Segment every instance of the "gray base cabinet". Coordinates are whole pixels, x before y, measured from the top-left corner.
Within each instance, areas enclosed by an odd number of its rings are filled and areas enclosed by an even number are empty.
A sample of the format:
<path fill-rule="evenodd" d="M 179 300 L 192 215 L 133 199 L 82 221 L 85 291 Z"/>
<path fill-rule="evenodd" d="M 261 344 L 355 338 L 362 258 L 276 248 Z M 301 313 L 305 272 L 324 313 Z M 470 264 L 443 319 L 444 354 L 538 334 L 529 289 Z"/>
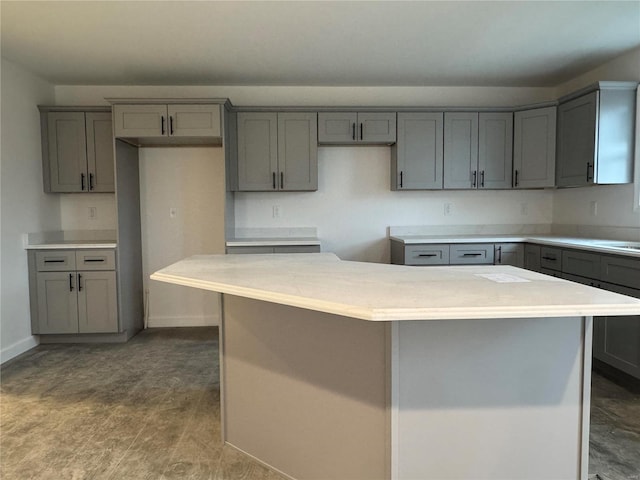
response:
<path fill-rule="evenodd" d="M 41 113 L 43 170 L 43 184 L 45 192 L 58 193 L 102 193 L 115 191 L 114 170 L 114 154 L 111 113 L 107 111 L 78 111 L 70 106 L 68 111 L 61 107 L 40 107 Z"/>
<path fill-rule="evenodd" d="M 237 159 L 238 191 L 314 191 L 318 189 L 317 150 L 317 114 L 313 112 L 238 112 L 237 117 Z"/>
<path fill-rule="evenodd" d="M 320 245 L 282 245 L 278 246 L 236 246 L 226 247 L 226 254 L 272 254 L 274 253 L 279 254 L 306 253 L 320 253 Z"/>
<path fill-rule="evenodd" d="M 581 94 L 577 93 L 560 100 L 558 111 L 557 177 L 556 182 L 558 187 L 572 187 L 596 184 L 618 184 L 631 183 L 633 178 L 634 137 L 636 92 L 637 82 L 601 82 Z"/>
<path fill-rule="evenodd" d="M 115 269 L 115 252 L 110 250 L 48 250 L 44 251 L 30 251 L 29 256 L 30 291 L 32 310 L 32 334 L 63 334 L 118 333 L 118 325 L 116 274 Z"/>
<path fill-rule="evenodd" d="M 396 112 L 320 112 L 318 116 L 318 144 L 393 144 L 396 140 Z"/>
<path fill-rule="evenodd" d="M 523 268 L 524 266 L 524 245 L 519 243 L 500 243 L 494 245 L 494 265 L 508 265 Z"/>
<path fill-rule="evenodd" d="M 514 188 L 542 188 L 555 186 L 556 148 L 556 126 L 557 106 L 514 112 L 514 123 L 513 182 Z"/>

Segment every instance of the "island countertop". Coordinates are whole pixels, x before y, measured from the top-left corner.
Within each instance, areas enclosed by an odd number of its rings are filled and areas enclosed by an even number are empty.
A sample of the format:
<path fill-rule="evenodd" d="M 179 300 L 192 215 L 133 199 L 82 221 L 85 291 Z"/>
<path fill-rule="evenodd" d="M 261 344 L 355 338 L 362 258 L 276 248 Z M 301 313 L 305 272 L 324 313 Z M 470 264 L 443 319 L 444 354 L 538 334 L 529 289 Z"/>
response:
<path fill-rule="evenodd" d="M 330 253 L 307 254 L 223 255 L 200 255 L 189 257 L 152 274 L 150 279 L 186 286 L 371 321 L 434 320 L 629 315 L 640 314 L 640 300 L 514 267 L 486 265 L 478 266 L 415 267 L 345 261 Z"/>

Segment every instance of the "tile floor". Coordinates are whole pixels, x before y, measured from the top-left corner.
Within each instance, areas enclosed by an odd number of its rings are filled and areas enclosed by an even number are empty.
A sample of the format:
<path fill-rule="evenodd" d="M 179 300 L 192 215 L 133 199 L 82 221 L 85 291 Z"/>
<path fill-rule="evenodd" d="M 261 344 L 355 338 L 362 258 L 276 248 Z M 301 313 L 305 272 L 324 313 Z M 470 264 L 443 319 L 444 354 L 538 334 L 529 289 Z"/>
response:
<path fill-rule="evenodd" d="M 144 331 L 125 345 L 42 345 L 2 367 L 0 403 L 0 478 L 4 480 L 46 479 L 56 480 L 106 479 L 280 480 L 284 478 L 221 443 L 220 434 L 218 363 L 218 340 L 216 328 L 186 328 L 182 329 L 155 329 Z M 590 478 L 596 478 L 596 473 L 604 480 L 640 480 L 640 395 L 631 393 L 596 374 L 593 384 Z"/>

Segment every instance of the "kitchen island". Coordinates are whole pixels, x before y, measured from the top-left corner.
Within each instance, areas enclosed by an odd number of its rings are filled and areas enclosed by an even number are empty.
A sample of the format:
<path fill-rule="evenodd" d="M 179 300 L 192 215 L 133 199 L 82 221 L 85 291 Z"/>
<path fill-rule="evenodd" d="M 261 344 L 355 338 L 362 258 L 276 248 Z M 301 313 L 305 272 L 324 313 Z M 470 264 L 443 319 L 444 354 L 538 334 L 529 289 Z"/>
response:
<path fill-rule="evenodd" d="M 152 274 L 151 279 L 214 291 L 222 294 L 221 357 L 222 430 L 225 442 L 295 479 L 587 479 L 592 316 L 640 314 L 640 300 L 507 266 L 437 267 L 423 268 L 341 261 L 333 254 L 294 254 L 288 255 L 193 256 Z"/>

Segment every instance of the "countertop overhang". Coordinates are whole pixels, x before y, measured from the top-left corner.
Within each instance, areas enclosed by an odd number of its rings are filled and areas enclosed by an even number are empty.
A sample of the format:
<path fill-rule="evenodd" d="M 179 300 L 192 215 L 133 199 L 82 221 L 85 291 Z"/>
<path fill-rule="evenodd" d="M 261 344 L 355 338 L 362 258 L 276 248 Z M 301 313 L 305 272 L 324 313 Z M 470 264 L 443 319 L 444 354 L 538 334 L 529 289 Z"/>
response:
<path fill-rule="evenodd" d="M 330 253 L 311 254 L 219 255 L 200 255 L 189 257 L 152 274 L 150 278 L 159 281 L 371 321 L 435 320 L 593 316 L 640 314 L 640 300 L 515 267 L 489 265 L 477 266 L 417 267 L 345 261 Z"/>

